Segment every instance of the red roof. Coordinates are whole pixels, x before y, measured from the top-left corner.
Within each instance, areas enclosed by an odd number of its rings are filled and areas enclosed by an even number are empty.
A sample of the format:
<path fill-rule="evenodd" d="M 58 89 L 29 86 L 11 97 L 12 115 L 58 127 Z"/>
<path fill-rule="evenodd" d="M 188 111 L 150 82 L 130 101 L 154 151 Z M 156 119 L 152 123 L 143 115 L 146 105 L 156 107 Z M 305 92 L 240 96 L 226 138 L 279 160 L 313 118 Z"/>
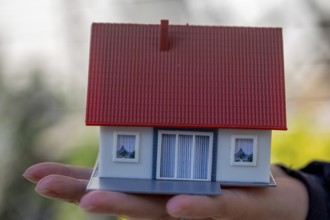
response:
<path fill-rule="evenodd" d="M 161 51 L 160 46 L 160 25 L 124 24 L 97 24 L 92 24 L 86 119 L 86 125 L 113 126 L 143 126 L 166 127 L 209 128 L 277 129 L 286 130 L 286 120 L 282 30 L 278 28 L 260 28 L 205 26 L 179 25 L 169 25 L 169 50 Z"/>

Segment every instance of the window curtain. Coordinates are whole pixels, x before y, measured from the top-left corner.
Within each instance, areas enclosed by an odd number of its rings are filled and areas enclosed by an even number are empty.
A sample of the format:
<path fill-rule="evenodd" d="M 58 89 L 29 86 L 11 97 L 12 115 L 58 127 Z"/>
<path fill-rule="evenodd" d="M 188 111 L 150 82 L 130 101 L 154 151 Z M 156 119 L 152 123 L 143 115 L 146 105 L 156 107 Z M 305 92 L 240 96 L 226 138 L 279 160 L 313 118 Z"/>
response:
<path fill-rule="evenodd" d="M 160 177 L 163 178 L 174 178 L 175 162 L 175 151 L 176 139 L 176 135 L 168 134 L 164 134 L 162 135 L 161 146 L 161 152 L 160 171 Z"/>
<path fill-rule="evenodd" d="M 194 159 L 195 163 L 194 164 L 194 169 L 193 178 L 196 179 L 207 179 L 208 169 L 208 163 L 210 159 L 209 156 L 209 137 L 207 136 L 196 136 L 196 143 Z"/>
<path fill-rule="evenodd" d="M 129 153 L 131 153 L 135 151 L 135 135 L 118 135 L 117 138 L 117 149 L 118 151 L 123 150 L 125 150 Z"/>
<path fill-rule="evenodd" d="M 243 138 L 240 138 L 236 139 L 235 153 L 236 152 L 238 152 L 241 148 L 245 154 L 249 155 L 253 154 L 253 139 Z"/>
<path fill-rule="evenodd" d="M 202 180 L 208 178 L 208 166 L 210 158 L 209 157 L 209 144 L 210 139 L 209 136 L 194 135 L 170 134 L 162 134 L 161 145 L 160 172 L 160 178 L 185 179 L 189 179 Z M 194 141 L 194 136 L 195 138 L 195 144 Z"/>

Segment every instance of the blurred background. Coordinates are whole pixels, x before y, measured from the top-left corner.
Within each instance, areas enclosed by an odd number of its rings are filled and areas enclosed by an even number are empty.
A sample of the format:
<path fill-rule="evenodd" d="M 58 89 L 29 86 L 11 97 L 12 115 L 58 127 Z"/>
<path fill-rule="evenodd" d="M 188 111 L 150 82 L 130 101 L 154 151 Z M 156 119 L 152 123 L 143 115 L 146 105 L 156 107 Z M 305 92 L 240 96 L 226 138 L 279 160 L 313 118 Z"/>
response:
<path fill-rule="evenodd" d="M 288 0 L 249 0 L 116 0 L 31 0 L 27 1 L 11 0 L 0 0 L 0 167 L 0 219 L 14 220 L 23 219 L 41 220 L 45 219 L 56 220 L 76 219 L 83 220 L 108 219 L 111 218 L 86 214 L 74 205 L 46 199 L 38 196 L 34 191 L 34 186 L 23 179 L 22 174 L 26 168 L 32 164 L 43 161 L 54 161 L 89 167 L 93 166 L 98 152 L 97 139 L 98 127 L 85 127 L 84 118 L 89 51 L 90 29 L 92 22 L 150 23 L 159 23 L 161 19 L 169 19 L 172 24 L 243 26 L 261 26 L 282 27 L 284 40 L 288 131 L 273 132 L 272 162 L 285 164 L 298 169 L 313 160 L 330 160 L 330 0 Z"/>

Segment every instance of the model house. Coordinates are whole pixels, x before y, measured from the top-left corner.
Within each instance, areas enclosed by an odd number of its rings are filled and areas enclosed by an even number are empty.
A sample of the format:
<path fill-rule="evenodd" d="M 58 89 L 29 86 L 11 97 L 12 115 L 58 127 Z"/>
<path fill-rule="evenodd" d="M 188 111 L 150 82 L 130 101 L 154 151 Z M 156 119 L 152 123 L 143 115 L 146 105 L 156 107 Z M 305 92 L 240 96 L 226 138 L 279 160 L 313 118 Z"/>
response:
<path fill-rule="evenodd" d="M 274 186 L 270 171 L 271 135 L 273 130 L 286 130 L 285 92 L 282 32 L 281 28 L 230 27 L 212 26 L 172 25 L 166 20 L 162 20 L 160 24 L 130 24 L 96 23 L 92 24 L 86 118 L 86 125 L 100 126 L 99 151 L 99 159 L 88 189 L 105 189 L 125 192 L 174 194 L 179 193 L 220 194 L 220 185 L 261 186 Z"/>

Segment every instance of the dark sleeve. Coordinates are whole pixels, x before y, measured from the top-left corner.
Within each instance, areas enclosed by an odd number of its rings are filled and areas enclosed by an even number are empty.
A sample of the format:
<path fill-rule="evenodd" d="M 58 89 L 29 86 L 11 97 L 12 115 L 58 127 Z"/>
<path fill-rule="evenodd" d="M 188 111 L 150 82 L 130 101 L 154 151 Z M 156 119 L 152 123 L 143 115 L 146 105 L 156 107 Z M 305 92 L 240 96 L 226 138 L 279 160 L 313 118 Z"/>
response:
<path fill-rule="evenodd" d="M 293 170 L 289 168 L 282 165 L 277 165 L 289 175 L 297 179 L 298 179 L 304 183 L 307 189 L 309 198 L 309 209 L 308 213 L 307 220 L 329 220 L 330 218 L 330 163 L 322 162 L 313 162 L 308 165 L 300 170 Z"/>

